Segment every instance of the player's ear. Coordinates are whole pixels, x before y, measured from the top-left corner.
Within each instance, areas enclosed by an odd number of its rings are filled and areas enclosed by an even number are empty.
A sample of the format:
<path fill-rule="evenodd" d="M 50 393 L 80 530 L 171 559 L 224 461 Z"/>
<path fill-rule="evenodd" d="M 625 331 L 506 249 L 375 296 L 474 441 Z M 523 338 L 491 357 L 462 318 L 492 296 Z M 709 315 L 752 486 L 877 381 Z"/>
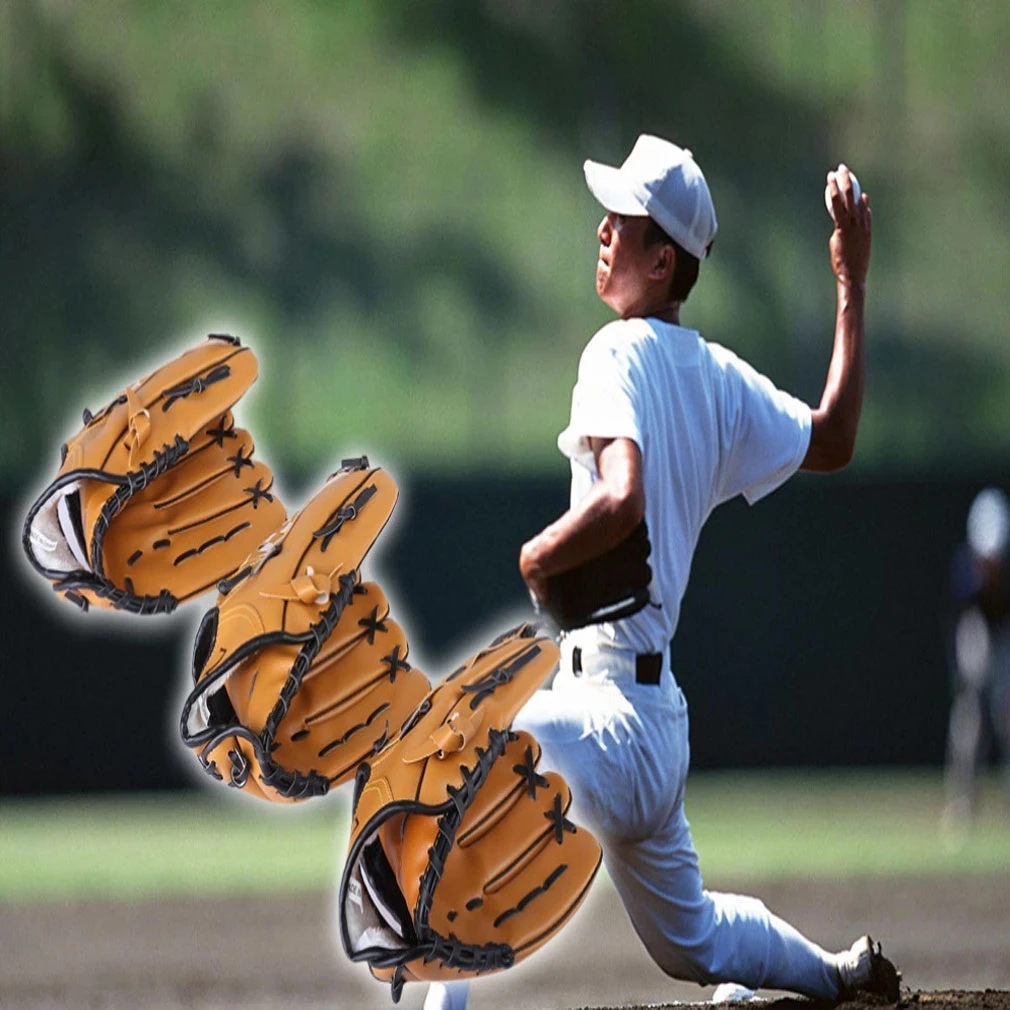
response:
<path fill-rule="evenodd" d="M 676 255 L 674 247 L 669 243 L 657 243 L 650 272 L 650 278 L 656 280 L 667 280 L 672 277 L 675 265 Z"/>

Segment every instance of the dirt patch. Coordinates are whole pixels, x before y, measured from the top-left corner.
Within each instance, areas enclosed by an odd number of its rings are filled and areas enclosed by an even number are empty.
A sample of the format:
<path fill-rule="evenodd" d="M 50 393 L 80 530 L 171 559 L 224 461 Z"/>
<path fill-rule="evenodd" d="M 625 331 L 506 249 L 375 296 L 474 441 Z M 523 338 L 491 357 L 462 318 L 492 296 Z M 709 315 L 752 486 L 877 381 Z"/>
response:
<path fill-rule="evenodd" d="M 332 898 L 327 894 L 300 897 L 207 899 L 10 906 L 0 907 L 0 1005 L 6 1010 L 168 1010 L 341 1010 L 390 1010 L 389 988 L 373 981 L 364 967 L 348 963 L 334 938 Z M 829 949 L 842 949 L 863 932 L 871 932 L 902 970 L 909 994 L 902 1004 L 911 1010 L 1010 1010 L 1010 988 L 1010 877 L 775 883 L 752 889 L 773 909 Z M 713 990 L 673 981 L 658 971 L 638 942 L 611 887 L 598 885 L 572 925 L 542 952 L 510 971 L 481 981 L 471 992 L 470 1010 L 545 1010 L 566 1007 L 667 1007 L 708 1000 Z M 812 1010 L 810 1000 L 775 999 L 761 1004 L 763 1010 Z M 424 987 L 407 985 L 400 1007 L 417 1010 L 423 1003 Z M 846 1003 L 843 1007 L 864 1010 L 880 1004 Z"/>
<path fill-rule="evenodd" d="M 899 1010 L 915 1010 L 919 1008 L 931 1010 L 1010 1010 L 1010 990 L 961 990 L 905 991 L 898 1005 Z M 782 998 L 762 1003 L 761 1010 L 812 1010 L 819 1007 L 830 1007 L 834 1010 L 879 1010 L 883 1006 L 891 1005 L 871 998 L 847 1001 L 836 1004 L 827 1004 L 801 999 Z M 648 1010 L 660 1010 L 651 1006 Z"/>

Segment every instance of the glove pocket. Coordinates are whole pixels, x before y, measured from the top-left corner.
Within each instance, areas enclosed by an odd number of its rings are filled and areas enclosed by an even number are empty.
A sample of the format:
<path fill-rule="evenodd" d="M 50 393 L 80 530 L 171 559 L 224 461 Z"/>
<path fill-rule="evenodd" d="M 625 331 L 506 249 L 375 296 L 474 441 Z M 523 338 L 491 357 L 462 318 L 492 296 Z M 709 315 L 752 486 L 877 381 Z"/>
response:
<path fill-rule="evenodd" d="M 113 535 L 106 537 L 102 549 L 104 575 L 114 586 L 132 587 L 132 591 L 141 595 L 155 595 L 166 588 L 180 603 L 208 591 L 238 568 L 251 551 L 284 520 L 284 507 L 273 495 L 255 507 L 251 507 L 251 499 L 240 494 L 237 499 L 219 498 L 196 515 L 190 514 L 183 525 L 166 529 L 158 513 L 134 509 L 113 521 Z"/>
<path fill-rule="evenodd" d="M 358 582 L 333 631 L 320 648 L 306 677 L 310 678 L 325 672 L 328 664 L 338 661 L 348 651 L 365 639 L 371 644 L 377 641 L 390 642 L 388 646 L 379 646 L 391 652 L 399 644 L 401 657 L 405 658 L 408 647 L 402 628 L 394 621 L 389 620 L 389 603 L 381 587 L 376 582 Z M 295 614 L 290 606 L 287 613 L 289 630 L 305 630 L 312 622 L 313 614 L 307 607 L 305 615 Z"/>
<path fill-rule="evenodd" d="M 537 741 L 527 732 L 509 732 L 509 740 L 502 756 L 492 767 L 484 785 L 477 793 L 456 833 L 456 845 L 462 848 L 474 846 L 507 816 L 515 803 L 525 794 L 535 798 L 539 789 L 547 786 L 548 780 L 536 770 L 541 757 L 541 749 Z"/>
<path fill-rule="evenodd" d="M 334 702 L 330 701 L 326 684 L 316 679 L 305 684 L 276 733 L 274 757 L 279 764 L 311 765 L 335 786 L 351 778 L 359 764 L 380 750 L 429 691 L 430 685 L 424 674 L 416 670 L 400 671 L 392 681 L 385 670 L 380 670 L 378 677 L 367 684 L 357 686 L 350 696 Z"/>
<path fill-rule="evenodd" d="M 360 762 L 378 751 L 431 689 L 426 677 L 406 663 L 407 640 L 397 622 L 385 621 L 383 631 L 372 634 L 362 627 L 335 652 L 316 658 L 293 694 L 289 686 L 303 644 L 287 642 L 269 644 L 239 662 L 224 682 L 237 722 L 264 738 L 264 732 L 272 728 L 269 741 L 270 761 L 282 769 L 317 773 L 335 787 L 351 777 Z M 340 623 L 354 614 L 346 610 Z"/>
<path fill-rule="evenodd" d="M 383 594 L 372 582 L 357 587 L 332 634 L 321 647 L 303 681 L 324 680 L 332 686 L 334 701 L 346 697 L 336 689 L 342 684 L 347 686 L 349 694 L 355 687 L 372 681 L 383 673 L 393 677 L 399 669 L 409 669 L 406 659 L 409 649 L 406 634 L 398 623 L 388 618 L 388 605 Z M 361 589 L 369 590 L 359 595 Z"/>
<path fill-rule="evenodd" d="M 566 816 L 572 798 L 567 785 L 560 775 L 537 776 L 544 782 L 531 797 L 525 774 L 519 771 L 520 788 L 502 797 L 501 812 L 491 827 L 466 844 L 459 840 L 447 859 L 443 877 L 435 891 L 430 918 L 432 928 L 445 935 L 451 932 L 465 942 L 475 944 L 507 944 L 518 953 L 543 932 L 555 932 L 582 898 L 599 863 L 599 850 L 591 836 L 582 830 L 597 851 L 595 859 L 572 861 L 573 845 L 565 843 L 581 832 Z M 465 818 L 459 835 L 464 835 L 467 826 Z"/>

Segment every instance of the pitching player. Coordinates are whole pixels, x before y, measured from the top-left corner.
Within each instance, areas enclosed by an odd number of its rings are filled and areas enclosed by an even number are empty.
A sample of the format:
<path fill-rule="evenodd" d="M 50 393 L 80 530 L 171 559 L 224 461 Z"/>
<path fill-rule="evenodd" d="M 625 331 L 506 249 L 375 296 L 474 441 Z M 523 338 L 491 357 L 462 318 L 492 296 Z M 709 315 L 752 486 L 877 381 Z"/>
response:
<path fill-rule="evenodd" d="M 582 353 L 568 426 L 557 441 L 572 466 L 570 509 L 521 548 L 520 570 L 533 596 L 544 599 L 547 577 L 574 568 L 620 543 L 645 518 L 652 545 L 650 604 L 630 618 L 580 629 L 563 636 L 561 668 L 550 690 L 540 691 L 515 722 L 533 732 L 544 748 L 544 760 L 567 776 L 581 816 L 603 844 L 606 866 L 636 931 L 655 962 L 671 976 L 704 984 L 732 981 L 754 988 L 771 987 L 829 999 L 863 990 L 898 997 L 898 974 L 867 936 L 839 955 L 824 951 L 753 898 L 705 891 L 683 804 L 689 761 L 687 705 L 668 659 L 697 538 L 712 509 L 739 494 L 755 504 L 800 469 L 824 472 L 842 469 L 852 458 L 863 397 L 865 287 L 871 247 L 871 215 L 867 196 L 856 199 L 848 169 L 828 174 L 828 189 L 835 226 L 829 247 L 837 285 L 837 310 L 833 353 L 820 405 L 815 409 L 779 389 L 739 357 L 681 324 L 681 311 L 716 236 L 716 217 L 707 182 L 690 152 L 657 137 L 641 136 L 620 168 L 585 162 L 588 187 L 607 212 L 597 230 L 596 294 L 620 317 L 597 332 Z M 465 982 L 430 987 L 425 1010 L 463 1010 L 468 995 Z"/>

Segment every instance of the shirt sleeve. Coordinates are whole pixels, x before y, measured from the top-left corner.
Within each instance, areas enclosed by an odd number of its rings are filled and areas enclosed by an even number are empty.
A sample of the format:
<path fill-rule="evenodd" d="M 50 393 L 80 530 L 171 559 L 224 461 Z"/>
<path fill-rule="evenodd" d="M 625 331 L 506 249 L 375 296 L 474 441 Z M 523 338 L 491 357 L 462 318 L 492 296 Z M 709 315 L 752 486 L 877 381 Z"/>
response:
<path fill-rule="evenodd" d="M 573 390 L 570 423 L 558 437 L 558 449 L 571 460 L 581 463 L 591 470 L 595 470 L 595 463 L 589 441 L 590 437 L 605 438 L 629 438 L 643 450 L 643 439 L 632 373 L 633 361 L 621 341 L 623 322 L 614 322 L 600 330 L 586 347 L 580 360 L 577 382 Z"/>
<path fill-rule="evenodd" d="M 775 387 L 771 381 L 741 359 L 725 351 L 722 361 L 726 382 L 726 395 L 723 407 L 722 460 L 718 484 L 718 501 L 725 501 L 742 493 L 749 504 L 754 504 L 780 486 L 799 469 L 808 450 L 811 435 L 812 417 L 810 407 L 801 400 Z"/>

